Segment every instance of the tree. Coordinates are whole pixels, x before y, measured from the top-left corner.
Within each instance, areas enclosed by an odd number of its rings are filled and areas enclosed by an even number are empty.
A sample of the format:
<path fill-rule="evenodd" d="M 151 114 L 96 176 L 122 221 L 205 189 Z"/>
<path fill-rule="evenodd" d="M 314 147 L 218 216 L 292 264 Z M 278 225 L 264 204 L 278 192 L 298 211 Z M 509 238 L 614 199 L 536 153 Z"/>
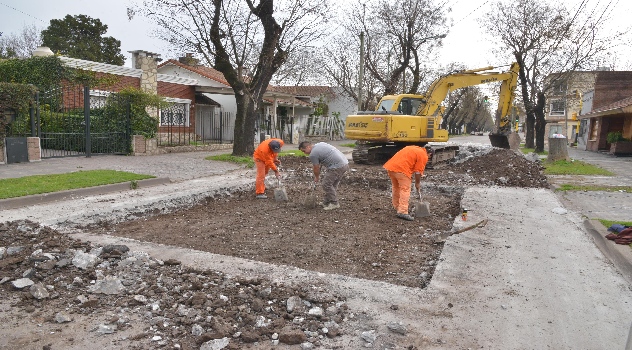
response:
<path fill-rule="evenodd" d="M 54 52 L 74 58 L 117 65 L 123 65 L 125 61 L 124 55 L 121 54 L 120 47 L 121 42 L 110 36 L 105 37 L 108 27 L 98 19 L 94 19 L 85 15 L 77 15 L 75 16 L 67 15 L 62 19 L 54 19 L 50 21 L 50 25 L 46 29 L 42 31 L 42 41 L 43 45 L 48 47 Z"/>
<path fill-rule="evenodd" d="M 434 44 L 439 45 L 448 32 L 445 14 L 448 10 L 441 4 L 436 4 L 431 0 L 401 0 L 391 1 L 379 0 L 367 4 L 366 16 L 352 15 L 350 29 L 356 33 L 364 32 L 366 36 L 366 42 L 365 63 L 367 72 L 381 83 L 384 88 L 384 94 L 392 94 L 404 91 L 404 84 L 406 72 L 410 72 L 411 82 L 406 88 L 405 92 L 414 93 L 418 91 L 423 78 L 422 73 L 423 59 L 428 57 L 423 53 L 430 52 Z"/>
<path fill-rule="evenodd" d="M 237 106 L 234 137 L 233 155 L 251 155 L 254 151 L 254 136 L 256 113 L 263 103 L 263 96 L 273 76 L 287 60 L 289 56 L 296 54 L 320 38 L 325 28 L 321 24 L 328 19 L 327 10 L 328 0 L 302 1 L 285 0 L 281 1 L 267 0 L 215 0 L 211 1 L 149 0 L 141 10 L 164 30 L 158 35 L 185 52 L 196 52 L 210 65 L 222 73 L 234 92 Z"/>
<path fill-rule="evenodd" d="M 607 38 L 600 35 L 604 24 L 608 19 L 608 14 L 612 9 L 610 0 L 602 9 L 587 9 L 587 1 L 582 2 L 571 14 L 559 1 L 556 5 L 550 5 L 542 0 L 519 0 L 505 3 L 497 2 L 495 8 L 484 16 L 495 20 L 484 21 L 485 28 L 490 35 L 499 39 L 499 55 L 512 55 L 520 65 L 519 80 L 521 97 L 526 111 L 526 147 L 535 148 L 536 152 L 544 151 L 546 92 L 561 81 L 568 78 L 568 72 L 588 68 L 599 62 L 614 40 L 622 36 L 624 32 L 617 32 Z M 546 79 L 553 73 L 557 73 L 554 79 Z"/>
<path fill-rule="evenodd" d="M 26 58 L 30 57 L 32 53 L 41 43 L 40 30 L 34 25 L 22 27 L 21 32 L 12 34 L 0 33 L 0 58 Z"/>
<path fill-rule="evenodd" d="M 415 93 L 432 81 L 437 75 L 426 63 L 435 51 L 431 50 L 433 46 L 441 44 L 440 39 L 444 38 L 448 30 L 445 15 L 449 9 L 430 0 L 399 0 L 393 1 L 374 0 L 363 3 L 356 3 L 347 11 L 340 11 L 345 15 L 339 20 L 343 27 L 340 32 L 332 36 L 323 50 L 327 60 L 324 68 L 327 76 L 331 83 L 341 87 L 352 98 L 358 101 L 358 90 L 362 91 L 361 110 L 373 109 L 381 95 L 406 92 Z M 360 64 L 360 33 L 364 35 L 364 59 L 365 73 L 360 84 L 358 77 L 358 68 Z"/>

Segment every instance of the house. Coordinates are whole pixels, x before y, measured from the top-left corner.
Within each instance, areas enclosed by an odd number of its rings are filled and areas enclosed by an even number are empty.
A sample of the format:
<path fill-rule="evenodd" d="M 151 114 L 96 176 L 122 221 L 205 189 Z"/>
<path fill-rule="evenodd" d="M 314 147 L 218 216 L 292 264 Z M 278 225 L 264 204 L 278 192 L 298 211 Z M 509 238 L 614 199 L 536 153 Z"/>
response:
<path fill-rule="evenodd" d="M 580 128 L 578 140 L 578 148 L 593 151 L 610 151 L 612 146 L 608 141 L 608 133 L 620 132 L 623 138 L 632 139 L 632 72 L 626 71 L 618 72 L 603 72 L 596 77 L 594 90 L 584 95 L 582 110 L 578 117 L 580 121 Z M 632 149 L 616 152 L 623 154 L 632 154 Z"/>
<path fill-rule="evenodd" d="M 191 53 L 177 59 L 170 59 L 158 65 L 158 71 L 163 74 L 197 80 L 198 84 L 195 88 L 196 92 L 195 96 L 197 108 L 195 118 L 198 125 L 210 125 L 223 117 L 225 122 L 224 135 L 232 140 L 234 129 L 234 123 L 237 107 L 234 92 L 221 72 L 213 68 L 201 65 L 198 60 L 194 58 Z M 294 122 L 299 116 L 309 114 L 313 109 L 312 104 L 295 98 L 294 94 L 275 89 L 271 85 L 263 96 L 264 105 L 260 108 L 257 122 L 258 134 L 282 138 L 290 143 L 298 143 L 298 128 Z"/>
<path fill-rule="evenodd" d="M 598 72 L 594 71 L 589 71 L 585 72 L 576 72 L 552 74 L 547 77 L 547 80 L 553 87 L 547 91 L 546 96 L 545 118 L 546 122 L 545 131 L 546 138 L 550 137 L 554 134 L 559 134 L 563 135 L 573 142 L 575 142 L 579 128 L 577 117 L 582 107 L 581 100 L 583 94 L 593 89 L 595 82 L 595 78 Z"/>
<path fill-rule="evenodd" d="M 573 72 L 553 85 L 553 89 L 547 96 L 548 108 L 546 116 L 547 124 L 546 129 L 547 135 L 558 133 L 570 136 L 570 141 L 577 144 L 578 149 L 593 151 L 603 151 L 611 149 L 607 139 L 608 132 L 621 132 L 624 138 L 632 138 L 632 71 L 616 71 L 598 70 L 585 72 Z"/>
<path fill-rule="evenodd" d="M 325 86 L 275 86 L 275 90 L 294 94 L 296 98 L 311 104 L 315 107 L 311 114 L 302 114 L 298 121 L 300 130 L 309 135 L 316 135 L 327 136 L 328 139 L 337 139 L 344 138 L 344 126 L 348 115 L 357 112 L 357 103 L 352 98 L 345 94 L 341 88 Z"/>
<path fill-rule="evenodd" d="M 184 77 L 170 76 L 157 72 L 157 63 L 159 55 L 144 50 L 132 51 L 132 68 L 60 56 L 59 60 L 67 67 L 95 73 L 96 77 L 107 77 L 109 81 L 106 85 L 82 87 L 70 84 L 64 84 L 54 92 L 40 91 L 40 106 L 48 106 L 46 98 L 56 99 L 55 94 L 61 96 L 53 116 L 53 111 L 45 107 L 38 112 L 38 119 L 41 112 L 51 115 L 52 120 L 59 124 L 55 126 L 50 123 L 38 123 L 37 130 L 30 130 L 32 137 L 36 132 L 40 139 L 36 142 L 41 149 L 37 152 L 43 158 L 96 153 L 129 153 L 129 134 L 126 125 L 117 124 L 116 129 L 109 129 L 107 135 L 101 134 L 84 138 L 84 132 L 77 130 L 83 127 L 75 125 L 77 111 L 84 110 L 85 115 L 96 118 L 93 113 L 105 106 L 109 96 L 126 88 L 131 87 L 162 96 L 165 100 L 171 103 L 169 107 L 158 110 L 146 111 L 160 122 L 157 137 L 149 145 L 143 136 L 135 137 L 132 144 L 134 154 L 158 153 L 158 145 L 174 145 L 174 139 L 180 145 L 184 144 L 188 145 L 198 140 L 195 130 L 195 121 L 189 117 L 194 114 L 195 87 L 199 84 L 197 80 Z M 53 54 L 49 48 L 41 47 L 34 51 L 33 56 L 48 56 Z M 66 128 L 64 132 L 59 132 L 59 128 Z M 101 117 L 101 121 L 110 120 Z"/>

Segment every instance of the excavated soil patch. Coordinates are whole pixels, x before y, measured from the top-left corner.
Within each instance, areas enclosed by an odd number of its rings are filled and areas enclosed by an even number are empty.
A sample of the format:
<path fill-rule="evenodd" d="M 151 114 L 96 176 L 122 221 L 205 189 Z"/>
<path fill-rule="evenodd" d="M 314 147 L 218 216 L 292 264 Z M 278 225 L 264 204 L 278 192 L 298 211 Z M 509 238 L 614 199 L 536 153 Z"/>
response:
<path fill-rule="evenodd" d="M 277 182 L 273 180 L 267 190 L 268 200 L 255 200 L 253 192 L 240 192 L 224 198 L 210 198 L 203 204 L 173 212 L 111 225 L 103 225 L 94 229 L 106 234 L 171 245 L 276 264 L 283 264 L 320 272 L 341 274 L 354 277 L 376 280 L 412 287 L 424 287 L 430 279 L 442 249 L 442 244 L 434 242 L 433 236 L 451 230 L 453 219 L 461 213 L 460 203 L 463 187 L 470 185 L 490 185 L 532 187 L 548 187 L 546 179 L 540 172 L 540 166 L 511 151 L 487 148 L 463 150 L 457 163 L 438 169 L 428 169 L 422 182 L 425 201 L 429 202 L 431 216 L 408 222 L 397 218 L 390 199 L 390 181 L 381 167 L 351 164 L 351 170 L 340 184 L 339 193 L 341 208 L 327 212 L 320 208 L 310 209 L 304 206 L 305 196 L 309 195 L 312 178 L 311 166 L 306 158 L 282 157 L 283 181 L 289 200 L 285 202 L 275 201 L 273 187 Z M 316 192 L 322 201 L 322 191 L 319 187 Z"/>

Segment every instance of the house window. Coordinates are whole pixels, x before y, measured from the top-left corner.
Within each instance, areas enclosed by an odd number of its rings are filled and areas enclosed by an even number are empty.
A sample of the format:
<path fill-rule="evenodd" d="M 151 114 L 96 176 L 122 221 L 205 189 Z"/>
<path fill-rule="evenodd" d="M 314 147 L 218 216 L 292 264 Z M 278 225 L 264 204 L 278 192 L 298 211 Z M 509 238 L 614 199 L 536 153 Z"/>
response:
<path fill-rule="evenodd" d="M 555 83 L 554 83 L 552 91 L 553 91 L 553 93 L 558 95 L 560 94 L 564 94 L 566 91 L 566 83 L 564 82 L 557 82 Z"/>
<path fill-rule="evenodd" d="M 90 108 L 101 108 L 105 106 L 107 101 L 108 96 L 112 93 L 110 92 L 98 90 L 90 90 L 89 95 L 90 93 Z"/>
<path fill-rule="evenodd" d="M 188 110 L 187 105 L 183 104 L 175 104 L 165 109 L 162 109 L 160 115 L 160 124 L 164 126 L 168 125 L 181 126 L 188 126 Z"/>
<path fill-rule="evenodd" d="M 166 98 L 167 101 L 173 103 L 169 107 L 165 108 L 160 111 L 160 126 L 189 126 L 190 124 L 189 112 L 190 100 L 169 98 Z"/>
<path fill-rule="evenodd" d="M 550 108 L 550 112 L 549 114 L 553 116 L 553 115 L 557 116 L 564 115 L 565 113 L 565 104 L 563 100 L 553 100 L 551 103 Z"/>

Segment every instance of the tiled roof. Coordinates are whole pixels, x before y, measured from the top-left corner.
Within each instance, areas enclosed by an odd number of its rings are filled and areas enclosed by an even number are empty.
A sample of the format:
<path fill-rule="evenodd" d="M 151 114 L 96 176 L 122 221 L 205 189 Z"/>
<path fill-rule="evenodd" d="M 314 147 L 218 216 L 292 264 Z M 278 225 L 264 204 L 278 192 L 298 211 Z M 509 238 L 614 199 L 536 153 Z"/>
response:
<path fill-rule="evenodd" d="M 329 86 L 271 86 L 269 90 L 274 88 L 274 91 L 282 92 L 290 94 L 294 94 L 297 96 L 306 96 L 315 97 L 323 95 L 331 96 L 335 94 Z"/>
<path fill-rule="evenodd" d="M 227 86 L 230 86 L 226 80 L 223 74 L 216 69 L 200 65 L 193 66 L 181 63 L 178 60 L 170 59 L 160 64 L 159 68 L 164 66 L 168 64 L 172 64 L 195 73 L 223 84 Z"/>
<path fill-rule="evenodd" d="M 622 113 L 632 113 L 632 96 L 623 99 L 615 102 L 605 106 L 592 110 L 590 113 L 580 116 L 580 118 L 586 118 L 607 115 Z"/>
<path fill-rule="evenodd" d="M 314 106 L 310 103 L 308 103 L 299 99 L 294 98 L 292 102 L 292 99 L 278 99 L 277 97 L 277 105 L 280 106 L 290 106 L 290 107 L 294 105 L 298 107 L 311 107 Z M 269 104 L 273 104 L 273 99 L 268 98 L 264 98 L 263 101 Z"/>

